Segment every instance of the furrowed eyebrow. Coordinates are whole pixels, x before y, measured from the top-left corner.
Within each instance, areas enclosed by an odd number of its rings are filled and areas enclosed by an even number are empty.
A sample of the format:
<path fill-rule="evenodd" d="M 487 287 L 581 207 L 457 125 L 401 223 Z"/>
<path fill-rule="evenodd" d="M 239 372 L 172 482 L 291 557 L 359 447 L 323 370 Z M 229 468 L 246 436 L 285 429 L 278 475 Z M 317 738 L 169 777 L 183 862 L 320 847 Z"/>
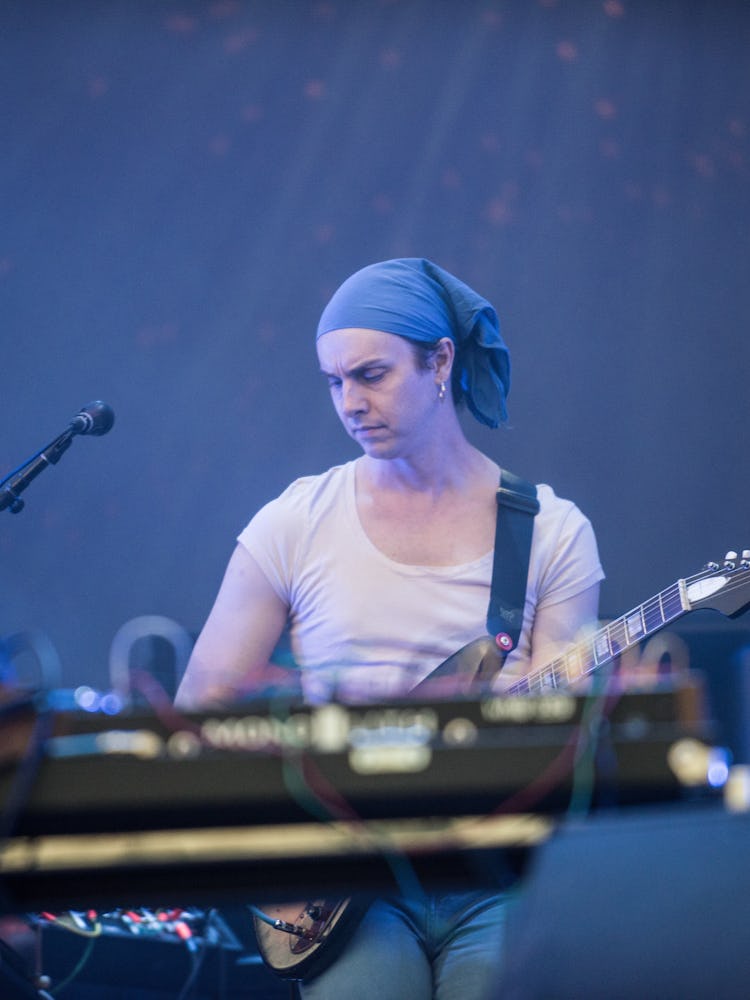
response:
<path fill-rule="evenodd" d="M 386 366 L 388 363 L 381 359 L 372 359 L 355 366 L 343 374 L 350 377 L 357 377 L 369 369 Z M 320 368 L 321 374 L 326 377 L 340 377 L 335 373 L 327 372 L 324 368 Z"/>

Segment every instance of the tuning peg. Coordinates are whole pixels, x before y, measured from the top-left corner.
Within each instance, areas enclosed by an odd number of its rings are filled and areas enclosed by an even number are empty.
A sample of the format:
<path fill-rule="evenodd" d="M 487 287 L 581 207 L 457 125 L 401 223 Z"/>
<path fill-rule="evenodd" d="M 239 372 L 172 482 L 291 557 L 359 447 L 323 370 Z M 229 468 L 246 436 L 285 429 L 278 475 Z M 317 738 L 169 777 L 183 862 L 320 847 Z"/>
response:
<path fill-rule="evenodd" d="M 750 549 L 742 550 L 741 557 L 742 557 L 741 566 L 746 569 L 750 568 Z"/>
<path fill-rule="evenodd" d="M 726 553 L 724 561 L 724 569 L 735 569 L 738 556 L 737 551 L 731 550 Z"/>
<path fill-rule="evenodd" d="M 705 570 L 709 572 L 717 572 L 720 568 L 720 564 L 714 561 L 710 561 L 705 565 Z"/>

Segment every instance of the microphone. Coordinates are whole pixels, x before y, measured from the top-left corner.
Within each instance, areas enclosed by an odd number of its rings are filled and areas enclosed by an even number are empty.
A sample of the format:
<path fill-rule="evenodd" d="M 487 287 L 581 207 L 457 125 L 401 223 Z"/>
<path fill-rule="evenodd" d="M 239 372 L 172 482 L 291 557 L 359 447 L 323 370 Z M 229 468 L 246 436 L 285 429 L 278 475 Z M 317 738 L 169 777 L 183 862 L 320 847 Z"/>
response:
<path fill-rule="evenodd" d="M 109 432 L 113 425 L 115 416 L 112 407 L 100 400 L 89 402 L 84 406 L 69 424 L 68 430 L 74 435 L 88 435 L 100 436 Z"/>
<path fill-rule="evenodd" d="M 76 435 L 104 435 L 112 428 L 114 421 L 114 413 L 111 407 L 101 401 L 93 401 L 82 408 L 60 435 L 7 476 L 0 483 L 0 511 L 8 509 L 13 513 L 18 513 L 24 508 L 24 502 L 19 496 L 38 475 L 46 468 L 57 463 L 71 444 Z"/>

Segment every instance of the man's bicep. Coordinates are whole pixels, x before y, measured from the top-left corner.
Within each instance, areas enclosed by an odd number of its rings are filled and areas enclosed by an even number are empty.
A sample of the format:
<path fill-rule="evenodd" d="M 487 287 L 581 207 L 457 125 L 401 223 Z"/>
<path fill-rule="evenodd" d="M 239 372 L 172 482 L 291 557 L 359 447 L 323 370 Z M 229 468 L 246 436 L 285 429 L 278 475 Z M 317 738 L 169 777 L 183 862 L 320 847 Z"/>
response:
<path fill-rule="evenodd" d="M 600 584 L 597 582 L 578 594 L 561 602 L 537 609 L 532 634 L 532 648 L 531 669 L 535 670 L 545 666 L 561 654 L 573 643 L 596 627 L 598 619 L 599 596 Z"/>
<path fill-rule="evenodd" d="M 178 704 L 193 705 L 230 701 L 249 688 L 262 686 L 262 676 L 286 623 L 288 610 L 255 560 L 242 545 L 238 545 L 229 561 L 221 586 L 212 609 L 196 643 L 177 697 Z"/>

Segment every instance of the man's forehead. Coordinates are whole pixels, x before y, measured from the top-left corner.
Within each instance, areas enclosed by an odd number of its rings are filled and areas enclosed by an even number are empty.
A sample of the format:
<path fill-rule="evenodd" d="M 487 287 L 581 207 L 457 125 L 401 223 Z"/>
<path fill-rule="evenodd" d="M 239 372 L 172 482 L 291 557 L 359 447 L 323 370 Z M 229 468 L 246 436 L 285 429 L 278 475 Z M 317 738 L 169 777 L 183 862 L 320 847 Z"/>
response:
<path fill-rule="evenodd" d="M 356 328 L 329 331 L 317 340 L 318 357 L 323 370 L 332 365 L 347 371 L 355 370 L 371 364 L 395 359 L 409 353 L 409 344 L 404 338 L 387 332 Z"/>

